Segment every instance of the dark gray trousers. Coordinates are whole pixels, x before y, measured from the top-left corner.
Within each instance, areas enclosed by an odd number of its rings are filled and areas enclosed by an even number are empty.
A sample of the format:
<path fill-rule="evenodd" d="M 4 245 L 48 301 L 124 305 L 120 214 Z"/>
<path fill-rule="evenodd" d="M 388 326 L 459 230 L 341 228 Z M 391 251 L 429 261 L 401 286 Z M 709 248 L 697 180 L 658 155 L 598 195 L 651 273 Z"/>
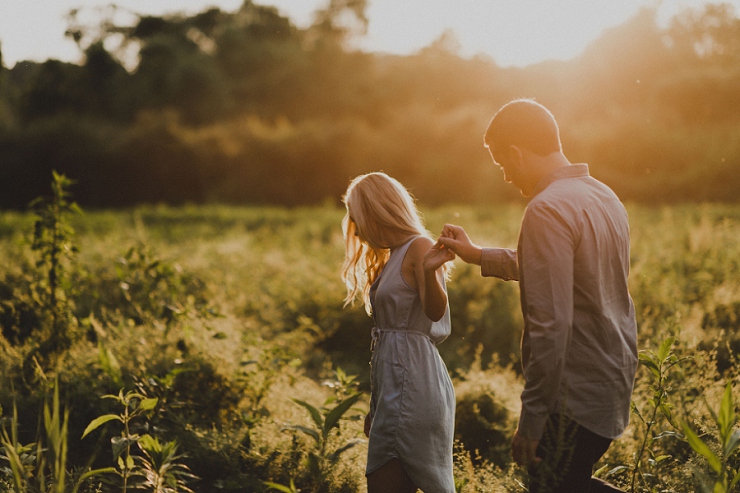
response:
<path fill-rule="evenodd" d="M 563 415 L 553 414 L 549 418 L 542 438 L 536 452 L 537 456 L 543 459 L 540 463 L 529 467 L 530 484 L 529 493 L 592 493 L 625 492 L 592 476 L 594 465 L 605 453 L 612 441 L 592 432 Z"/>

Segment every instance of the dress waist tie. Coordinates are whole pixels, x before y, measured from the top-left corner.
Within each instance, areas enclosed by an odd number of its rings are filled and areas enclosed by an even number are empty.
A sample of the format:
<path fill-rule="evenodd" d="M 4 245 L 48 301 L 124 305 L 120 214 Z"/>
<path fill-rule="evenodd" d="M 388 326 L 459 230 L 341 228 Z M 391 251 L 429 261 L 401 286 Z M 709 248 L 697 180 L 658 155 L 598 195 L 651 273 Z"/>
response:
<path fill-rule="evenodd" d="M 421 332 L 414 331 L 410 331 L 405 329 L 389 328 L 383 328 L 373 327 L 371 331 L 371 347 L 370 345 L 371 352 L 374 352 L 376 346 L 379 340 L 381 332 L 390 332 L 410 334 L 415 335 L 422 336 L 430 340 L 431 343 L 436 346 L 436 344 L 428 335 Z"/>
<path fill-rule="evenodd" d="M 371 331 L 371 344 L 370 346 L 371 352 L 374 352 L 380 337 L 380 332 L 392 332 L 410 334 L 422 336 L 428 339 L 432 344 L 436 346 L 436 343 L 426 334 L 420 332 L 405 330 L 407 329 L 387 328 L 383 328 L 373 327 Z M 373 376 L 372 357 L 369 363 L 370 367 L 370 382 L 371 392 L 370 413 L 371 417 L 374 416 L 375 406 L 375 396 L 373 380 Z"/>

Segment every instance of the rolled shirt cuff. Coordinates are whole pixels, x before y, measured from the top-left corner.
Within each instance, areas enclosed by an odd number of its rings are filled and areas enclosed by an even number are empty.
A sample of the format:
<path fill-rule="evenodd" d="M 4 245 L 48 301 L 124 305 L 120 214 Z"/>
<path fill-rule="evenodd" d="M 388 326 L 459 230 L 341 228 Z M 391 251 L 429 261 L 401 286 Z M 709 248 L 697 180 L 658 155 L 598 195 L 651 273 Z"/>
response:
<path fill-rule="evenodd" d="M 481 275 L 484 277 L 496 277 L 505 280 L 518 280 L 519 275 L 518 270 L 517 254 L 516 250 L 500 248 L 481 248 Z"/>
<path fill-rule="evenodd" d="M 518 427 L 518 433 L 531 440 L 540 440 L 543 436 L 548 417 L 547 415 L 541 416 L 529 413 L 524 409 L 522 409 L 520 416 Z"/>

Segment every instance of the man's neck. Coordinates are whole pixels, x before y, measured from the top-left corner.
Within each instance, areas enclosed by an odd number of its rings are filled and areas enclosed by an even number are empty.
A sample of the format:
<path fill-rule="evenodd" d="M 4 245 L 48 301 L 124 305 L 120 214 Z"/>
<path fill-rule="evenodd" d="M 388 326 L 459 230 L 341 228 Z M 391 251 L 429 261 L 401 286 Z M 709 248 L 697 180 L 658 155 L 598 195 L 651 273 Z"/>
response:
<path fill-rule="evenodd" d="M 561 151 L 557 151 L 545 156 L 540 156 L 533 154 L 529 156 L 532 173 L 526 196 L 531 196 L 539 182 L 544 179 L 558 169 L 572 164 L 569 161 Z"/>
<path fill-rule="evenodd" d="M 562 167 L 572 165 L 561 151 L 557 151 L 543 157 L 538 157 L 538 169 L 540 170 L 539 175 L 539 179 L 545 178 L 557 169 Z"/>

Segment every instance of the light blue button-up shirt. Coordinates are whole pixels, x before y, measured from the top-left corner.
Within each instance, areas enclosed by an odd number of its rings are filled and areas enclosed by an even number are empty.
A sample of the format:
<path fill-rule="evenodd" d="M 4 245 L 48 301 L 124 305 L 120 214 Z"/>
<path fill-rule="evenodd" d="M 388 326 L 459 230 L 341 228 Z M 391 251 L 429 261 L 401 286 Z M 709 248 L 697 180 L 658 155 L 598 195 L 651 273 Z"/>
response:
<path fill-rule="evenodd" d="M 560 167 L 540 182 L 524 214 L 517 250 L 484 247 L 481 260 L 481 275 L 520 281 L 521 303 L 524 325 L 521 347 L 525 387 L 521 396 L 522 408 L 518 431 L 530 439 L 541 439 L 549 413 L 562 413 L 596 434 L 610 439 L 620 436 L 629 422 L 630 403 L 637 363 L 637 330 L 633 303 L 628 291 L 629 255 L 629 226 L 625 208 L 610 188 L 590 176 L 586 164 Z"/>

